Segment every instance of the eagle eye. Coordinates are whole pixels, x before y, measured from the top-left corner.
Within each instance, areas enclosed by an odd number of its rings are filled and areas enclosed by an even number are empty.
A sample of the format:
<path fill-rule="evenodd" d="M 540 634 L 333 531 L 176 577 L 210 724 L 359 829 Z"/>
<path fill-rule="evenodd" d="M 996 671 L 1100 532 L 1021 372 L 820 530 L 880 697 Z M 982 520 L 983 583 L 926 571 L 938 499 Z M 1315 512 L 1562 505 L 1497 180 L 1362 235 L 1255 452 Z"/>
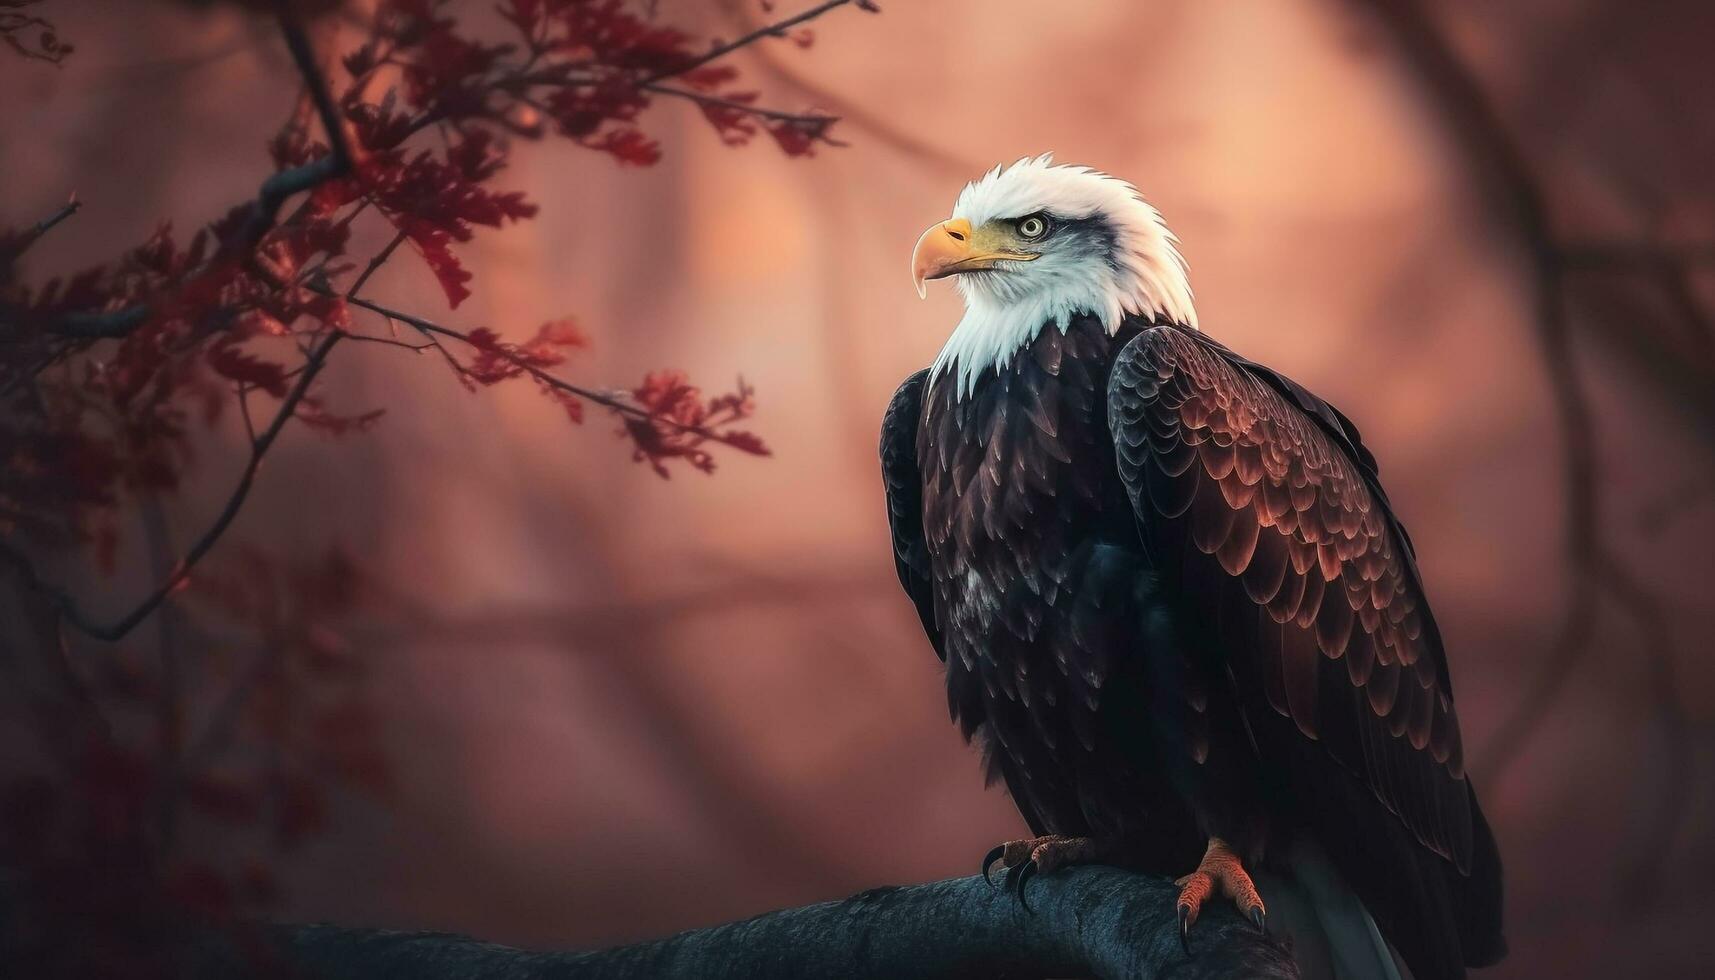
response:
<path fill-rule="evenodd" d="M 1048 233 L 1050 226 L 1046 214 L 1037 213 L 1023 217 L 1016 222 L 1017 232 L 1021 238 L 1027 241 L 1038 241 Z"/>

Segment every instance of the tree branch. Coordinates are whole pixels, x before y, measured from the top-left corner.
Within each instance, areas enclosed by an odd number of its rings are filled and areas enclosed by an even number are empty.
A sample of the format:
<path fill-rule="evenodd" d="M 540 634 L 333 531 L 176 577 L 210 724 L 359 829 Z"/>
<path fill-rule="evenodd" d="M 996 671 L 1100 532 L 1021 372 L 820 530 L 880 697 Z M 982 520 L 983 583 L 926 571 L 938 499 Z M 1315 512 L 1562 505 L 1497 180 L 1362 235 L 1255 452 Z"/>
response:
<path fill-rule="evenodd" d="M 728 437 L 722 433 L 704 426 L 688 424 L 664 415 L 649 411 L 618 397 L 568 382 L 502 347 L 481 345 L 466 333 L 411 314 L 399 311 L 360 297 L 350 296 L 347 302 L 393 320 L 404 323 L 432 338 L 437 335 L 457 340 L 474 349 L 490 352 L 518 368 L 543 385 L 566 393 L 634 419 L 655 423 L 717 442 L 729 443 Z M 442 349 L 454 370 L 463 373 L 467 370 Z M 327 288 L 312 285 L 311 288 L 327 293 Z"/>
<path fill-rule="evenodd" d="M 312 349 L 269 425 L 252 440 L 249 457 L 237 483 L 218 515 L 179 560 L 173 571 L 130 611 L 111 624 L 104 625 L 90 619 L 66 593 L 45 589 L 57 602 L 69 623 L 96 639 L 111 642 L 121 639 L 156 609 L 188 579 L 191 570 L 210 550 L 236 517 L 251 489 L 264 458 L 322 370 L 334 346 L 347 335 L 339 331 L 330 331 Z"/>
<path fill-rule="evenodd" d="M 709 52 L 680 66 L 645 77 L 637 83 L 642 88 L 692 71 L 769 36 L 785 36 L 786 30 L 814 19 L 836 8 L 855 2 L 859 8 L 875 13 L 879 9 L 872 0 L 825 0 L 827 1 L 798 14 L 763 26 L 740 37 L 734 41 L 716 45 Z"/>
<path fill-rule="evenodd" d="M 282 34 L 314 105 L 330 144 L 330 152 L 325 156 L 296 167 L 277 172 L 264 181 L 243 232 L 228 251 L 242 253 L 255 246 L 275 226 L 280 208 L 288 198 L 350 172 L 353 160 L 343 123 L 325 77 L 301 25 L 288 8 L 282 7 L 279 19 Z"/>
<path fill-rule="evenodd" d="M 821 113 L 792 113 L 736 101 L 686 89 L 653 83 L 646 83 L 639 86 L 643 91 L 685 99 L 701 105 L 725 108 L 768 120 L 813 127 L 828 127 L 840 121 L 840 117 Z M 834 145 L 845 145 L 829 140 Z"/>
<path fill-rule="evenodd" d="M 1261 935 L 1226 903 L 1214 903 L 1193 926 L 1191 956 L 1181 949 L 1175 907 L 1176 888 L 1165 880 L 1100 866 L 1067 868 L 1031 881 L 1030 914 L 1006 891 L 975 876 L 912 886 L 878 888 L 838 901 L 770 913 L 739 922 L 685 932 L 671 938 L 594 952 L 533 952 L 504 947 L 456 935 L 343 928 L 327 925 L 274 927 L 269 938 L 290 965 L 319 978 L 494 978 L 582 980 L 842 977 L 855 980 L 1076 976 L 1146 980 L 1151 978 L 1287 980 L 1300 976 L 1289 952 L 1278 939 Z M 196 975 L 206 978 L 246 975 L 255 966 L 232 949 L 216 948 Z"/>
<path fill-rule="evenodd" d="M 79 211 L 84 203 L 78 200 L 75 192 L 68 196 L 67 202 L 49 216 L 37 222 L 7 252 L 0 252 L 0 270 L 8 263 L 13 262 L 50 230 Z"/>
<path fill-rule="evenodd" d="M 284 7 L 279 16 L 280 30 L 318 114 L 329 141 L 330 152 L 324 157 L 272 174 L 262 182 L 250 213 L 238 234 L 225 244 L 216 259 L 247 255 L 275 227 L 281 207 L 293 195 L 310 190 L 352 171 L 353 159 L 345 129 L 324 74 L 297 17 Z M 69 315 L 49 328 L 56 334 L 86 340 L 124 338 L 148 320 L 151 311 L 145 304 L 114 311 Z M 67 205 L 75 212 L 76 200 Z"/>

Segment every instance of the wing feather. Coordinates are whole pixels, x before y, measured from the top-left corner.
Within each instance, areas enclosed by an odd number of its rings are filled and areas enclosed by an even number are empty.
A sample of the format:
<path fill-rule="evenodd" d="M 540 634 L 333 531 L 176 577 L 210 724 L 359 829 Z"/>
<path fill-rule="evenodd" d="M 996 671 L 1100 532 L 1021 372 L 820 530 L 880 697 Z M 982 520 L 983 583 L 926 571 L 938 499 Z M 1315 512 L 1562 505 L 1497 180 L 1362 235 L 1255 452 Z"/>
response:
<path fill-rule="evenodd" d="M 1347 418 L 1295 383 L 1189 330 L 1152 326 L 1129 343 L 1116 359 L 1109 385 L 1110 417 L 1119 465 L 1144 540 L 1155 555 L 1177 564 L 1182 599 L 1214 626 L 1215 644 L 1249 698 L 1290 720 L 1304 738 L 1324 743 L 1330 759 L 1349 768 L 1422 844 L 1467 870 L 1472 860 L 1472 817 L 1444 651 L 1429 611 L 1405 531 L 1394 517 L 1377 479 L 1375 462 Z M 1255 615 L 1223 615 L 1236 604 L 1250 607 Z"/>
<path fill-rule="evenodd" d="M 944 661 L 945 653 L 933 606 L 933 592 L 927 546 L 923 530 L 923 482 L 918 461 L 917 436 L 922 410 L 922 401 L 928 370 L 911 375 L 896 391 L 883 417 L 880 447 L 881 466 L 896 569 L 901 585 L 914 604 L 937 656 Z"/>

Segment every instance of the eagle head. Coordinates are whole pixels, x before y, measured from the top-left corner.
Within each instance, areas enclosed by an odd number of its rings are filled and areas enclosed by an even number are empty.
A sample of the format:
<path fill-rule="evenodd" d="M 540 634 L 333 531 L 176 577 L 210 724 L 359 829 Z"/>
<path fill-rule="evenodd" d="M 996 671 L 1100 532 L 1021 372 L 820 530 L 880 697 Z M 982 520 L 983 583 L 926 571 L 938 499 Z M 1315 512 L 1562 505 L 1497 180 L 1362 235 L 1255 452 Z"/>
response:
<path fill-rule="evenodd" d="M 937 360 L 932 374 L 957 373 L 961 392 L 969 391 L 984 368 L 1000 369 L 1048 324 L 1065 331 L 1074 315 L 1093 314 L 1111 334 L 1128 314 L 1195 328 L 1196 318 L 1186 265 L 1158 212 L 1127 182 L 1086 167 L 1053 164 L 1049 153 L 994 169 L 962 189 L 950 218 L 931 227 L 918 240 L 912 259 L 912 279 L 920 295 L 926 295 L 925 282 L 955 275 L 967 310 Z"/>

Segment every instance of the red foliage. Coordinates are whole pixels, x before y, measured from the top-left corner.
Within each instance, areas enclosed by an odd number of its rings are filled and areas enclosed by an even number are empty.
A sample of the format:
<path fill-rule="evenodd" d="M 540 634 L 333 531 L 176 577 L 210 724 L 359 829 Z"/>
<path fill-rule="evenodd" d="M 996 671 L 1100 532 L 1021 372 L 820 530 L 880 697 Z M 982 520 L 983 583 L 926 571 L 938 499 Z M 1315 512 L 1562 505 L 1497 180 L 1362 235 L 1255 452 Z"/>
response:
<path fill-rule="evenodd" d="M 624 433 L 636 443 L 635 460 L 648 463 L 663 479 L 671 475 L 665 464 L 672 459 L 683 459 L 702 472 L 712 472 L 716 463 L 705 446 L 713 442 L 753 455 L 766 456 L 771 454 L 761 440 L 751 432 L 729 429 L 730 424 L 754 413 L 753 389 L 740 378 L 734 391 L 705 400 L 699 388 L 691 385 L 683 371 L 667 370 L 647 374 L 642 385 L 632 391 L 633 397 L 650 412 L 647 417 L 626 419 Z"/>
<path fill-rule="evenodd" d="M 97 705 L 133 717 L 156 715 L 152 739 L 114 726 L 53 779 L 0 780 L 0 862 L 25 874 L 24 888 L 54 895 L 41 914 L 112 941 L 78 965 L 93 975 L 148 974 L 148 960 L 133 947 L 168 913 L 228 918 L 278 894 L 266 854 L 303 843 L 324 827 L 338 789 L 384 794 L 390 786 L 379 721 L 365 694 L 363 662 L 347 647 L 337 626 L 368 590 L 352 565 L 337 555 L 307 567 L 285 567 L 246 551 L 228 575 L 202 576 L 192 567 L 221 534 L 276 434 L 292 420 L 332 437 L 369 429 L 385 409 L 337 410 L 316 384 L 335 343 L 353 337 L 434 351 L 472 391 L 526 377 L 576 424 L 591 403 L 616 414 L 637 458 L 665 478 L 676 461 L 712 473 L 716 448 L 767 456 L 760 438 L 731 426 L 755 411 L 750 387 L 707 397 L 679 371 L 656 371 L 628 393 L 576 385 L 555 373 L 591 341 L 572 319 L 550 320 L 521 342 L 485 326 L 463 331 L 378 305 L 359 293 L 373 272 L 408 244 L 438 280 L 450 310 L 470 296 L 477 277 L 458 253 L 479 232 L 534 218 L 538 206 L 502 183 L 514 140 L 559 136 L 632 167 L 656 164 L 664 150 L 645 125 L 659 98 L 691 101 L 725 144 L 741 145 L 764 130 L 787 155 L 806 155 L 829 138 L 830 118 L 765 110 L 719 57 L 728 51 L 654 19 L 642 0 L 501 0 L 505 39 L 487 40 L 468 30 L 445 0 L 379 0 L 366 37 L 339 60 L 343 75 L 323 80 L 293 19 L 337 3 L 240 1 L 282 17 L 306 84 L 305 97 L 266 148 L 275 169 L 258 194 L 187 238 L 168 224 L 119 258 L 60 279 L 29 284 L 19 266 L 32 244 L 78 209 L 75 200 L 35 227 L 0 232 L 0 555 L 56 616 L 105 640 L 121 636 L 174 595 L 175 612 L 249 631 L 262 647 L 248 664 L 218 648 L 201 652 L 210 676 L 185 678 L 123 648 L 103 648 L 82 674 Z M 179 489 L 203 429 L 241 416 L 251 465 L 238 493 L 157 590 L 112 628 L 100 627 L 37 575 L 32 554 L 83 544 L 98 568 L 114 566 L 127 504 Z M 53 61 L 71 51 L 42 20 L 0 12 L 0 41 Z M 357 221 L 380 224 L 395 236 L 384 251 L 354 261 L 348 252 Z M 235 854 L 173 844 L 214 832 L 252 838 Z M 214 706 L 193 718 L 182 705 L 200 697 Z M 364 332 L 406 324 L 410 336 Z"/>
<path fill-rule="evenodd" d="M 0 478 L 0 531 L 30 530 L 34 541 L 91 541 L 110 531 L 126 490 L 175 488 L 189 459 L 194 419 L 216 422 L 236 393 L 293 401 L 290 417 L 332 435 L 366 429 L 381 417 L 381 409 L 336 412 L 315 392 L 293 392 L 307 365 L 281 353 L 310 350 L 327 334 L 357 329 L 335 283 L 358 272 L 346 258 L 353 222 L 377 215 L 420 255 L 454 308 L 470 295 L 475 279 L 457 252 L 481 228 L 499 228 L 538 213 L 520 190 L 499 187 L 514 138 L 540 138 L 544 115 L 558 133 L 627 165 L 647 166 L 661 159 L 662 147 L 640 127 L 652 104 L 662 97 L 691 99 L 723 142 L 740 145 L 763 131 L 788 155 L 805 155 L 828 138 L 831 119 L 761 110 L 754 92 L 734 90 L 740 73 L 712 60 L 695 37 L 619 0 L 507 0 L 500 10 L 513 37 L 490 41 L 469 33 L 444 0 L 381 0 L 367 39 L 340 59 L 347 75 L 329 92 L 343 133 L 322 133 L 314 101 L 306 96 L 267 149 L 281 175 L 328 160 L 334 135 L 350 137 L 352 165 L 347 173 L 327 173 L 283 219 L 257 236 L 256 206 L 242 203 L 182 245 L 170 224 L 115 262 L 33 287 L 16 277 L 16 262 L 41 231 L 0 232 L 0 306 L 13 328 L 0 345 L 0 455 L 10 464 Z M 544 336 L 514 344 L 485 329 L 468 334 L 475 356 L 458 374 L 466 384 L 487 385 L 527 374 L 577 422 L 583 418 L 588 390 L 540 374 L 563 363 L 567 342 Z M 644 401 L 646 385 L 624 430 L 657 473 L 675 458 L 708 471 L 711 443 L 755 453 L 754 437 L 696 431 L 731 420 L 718 412 L 686 429 L 684 406 Z"/>

